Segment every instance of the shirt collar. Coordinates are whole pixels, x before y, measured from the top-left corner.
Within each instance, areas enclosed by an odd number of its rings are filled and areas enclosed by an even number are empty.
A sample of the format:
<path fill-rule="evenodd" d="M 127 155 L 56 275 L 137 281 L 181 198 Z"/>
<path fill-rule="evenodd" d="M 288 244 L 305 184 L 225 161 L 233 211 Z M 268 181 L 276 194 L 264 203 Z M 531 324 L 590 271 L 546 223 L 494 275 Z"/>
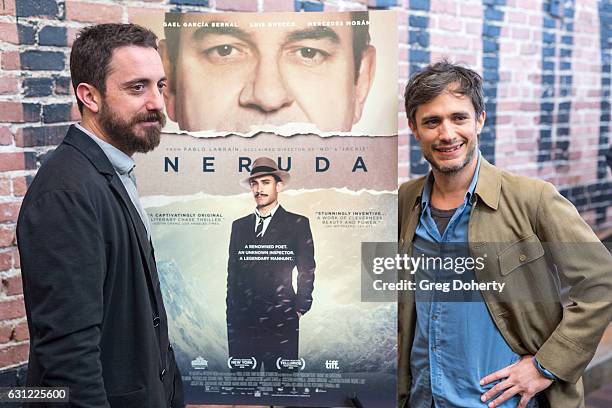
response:
<path fill-rule="evenodd" d="M 277 205 L 271 210 L 269 214 L 268 214 L 270 218 L 273 217 L 276 211 L 279 207 L 279 203 L 277 201 Z M 263 217 L 259 212 L 257 208 L 254 210 L 255 214 L 258 218 L 263 218 Z M 266 218 L 268 218 L 267 216 Z"/>
<path fill-rule="evenodd" d="M 478 151 L 477 166 L 474 173 L 473 177 L 469 185 L 465 195 L 465 202 L 473 203 L 474 197 L 474 192 L 476 188 L 478 180 L 481 164 L 481 154 L 479 150 Z M 426 179 L 421 197 L 421 206 L 424 210 L 428 206 L 431 198 L 431 193 L 433 185 L 434 179 L 433 173 L 434 172 L 430 171 Z"/>
<path fill-rule="evenodd" d="M 118 174 L 123 175 L 129 173 L 129 171 L 133 169 L 135 165 L 135 161 L 129 156 L 117 148 L 101 139 L 92 132 L 85 128 L 78 122 L 75 126 L 80 130 L 89 136 L 98 144 L 105 154 Z"/>

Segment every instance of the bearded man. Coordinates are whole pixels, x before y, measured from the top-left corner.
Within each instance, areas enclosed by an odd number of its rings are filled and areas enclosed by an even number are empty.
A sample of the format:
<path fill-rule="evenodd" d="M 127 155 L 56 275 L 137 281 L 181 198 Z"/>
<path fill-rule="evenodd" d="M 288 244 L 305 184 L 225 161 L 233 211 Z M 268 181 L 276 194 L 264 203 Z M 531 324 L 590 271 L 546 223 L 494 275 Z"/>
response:
<path fill-rule="evenodd" d="M 157 37 L 150 31 L 132 24 L 103 24 L 83 29 L 73 45 L 70 61 L 72 82 L 83 121 L 70 127 L 64 140 L 41 167 L 27 193 L 20 211 L 17 229 L 26 309 L 30 336 L 30 352 L 27 379 L 27 386 L 69 387 L 70 406 L 105 407 L 184 407 L 180 376 L 168 338 L 167 319 L 161 294 L 150 236 L 150 223 L 139 199 L 133 174 L 134 162 L 131 156 L 136 152 L 148 152 L 158 145 L 165 118 L 162 91 L 167 82 L 157 47 Z"/>

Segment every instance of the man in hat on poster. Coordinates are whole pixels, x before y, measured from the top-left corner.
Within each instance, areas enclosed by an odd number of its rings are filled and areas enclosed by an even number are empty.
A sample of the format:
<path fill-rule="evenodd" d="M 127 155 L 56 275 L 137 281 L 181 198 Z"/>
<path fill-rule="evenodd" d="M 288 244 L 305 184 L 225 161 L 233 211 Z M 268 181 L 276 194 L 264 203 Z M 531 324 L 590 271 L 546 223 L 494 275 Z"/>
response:
<path fill-rule="evenodd" d="M 254 212 L 233 222 L 229 250 L 227 288 L 227 314 L 228 344 L 230 360 L 255 359 L 252 363 L 259 372 L 262 367 L 266 371 L 283 371 L 288 368 L 284 363 L 298 358 L 299 319 L 311 309 L 315 266 L 313 241 L 308 218 L 286 211 L 278 202 L 278 194 L 289 181 L 289 173 L 278 169 L 276 162 L 266 157 L 259 157 L 253 164 L 249 177 L 241 181 L 241 185 L 252 190 L 256 205 Z M 292 284 L 292 274 L 297 267 L 297 291 Z M 236 365 L 231 368 L 254 368 Z"/>

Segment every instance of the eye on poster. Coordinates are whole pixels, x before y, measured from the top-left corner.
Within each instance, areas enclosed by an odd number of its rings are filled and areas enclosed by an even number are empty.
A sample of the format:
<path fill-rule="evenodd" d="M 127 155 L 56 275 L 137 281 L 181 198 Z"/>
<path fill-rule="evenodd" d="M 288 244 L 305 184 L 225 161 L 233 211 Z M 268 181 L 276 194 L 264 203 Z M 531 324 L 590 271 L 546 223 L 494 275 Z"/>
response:
<path fill-rule="evenodd" d="M 186 400 L 190 404 L 231 404 L 350 407 L 355 396 L 365 407 L 394 407 L 396 403 L 397 314 L 395 302 L 363 302 L 361 298 L 361 242 L 395 242 L 397 229 L 397 23 L 392 11 L 327 13 L 202 13 L 141 15 L 135 22 L 153 30 L 161 39 L 159 48 L 168 79 L 164 94 L 168 119 L 159 148 L 137 158 L 138 189 L 151 221 L 157 263 L 169 321 L 170 336 L 183 378 Z"/>

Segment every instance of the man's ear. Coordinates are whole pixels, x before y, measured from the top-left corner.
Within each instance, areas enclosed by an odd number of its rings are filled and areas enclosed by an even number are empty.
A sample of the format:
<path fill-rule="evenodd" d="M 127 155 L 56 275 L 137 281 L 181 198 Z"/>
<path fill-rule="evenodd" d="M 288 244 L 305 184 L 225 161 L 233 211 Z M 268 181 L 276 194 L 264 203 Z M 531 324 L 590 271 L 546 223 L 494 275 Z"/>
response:
<path fill-rule="evenodd" d="M 479 134 L 480 134 L 483 128 L 485 122 L 486 116 L 486 112 L 483 111 L 477 119 L 476 122 L 476 133 Z"/>
<path fill-rule="evenodd" d="M 174 90 L 175 84 L 173 65 L 169 57 L 166 40 L 160 40 L 158 46 L 158 50 L 160 54 L 167 79 L 167 84 L 163 93 L 167 114 L 170 119 L 176 122 L 175 107 L 175 98 L 176 90 Z"/>
<path fill-rule="evenodd" d="M 376 50 L 374 46 L 368 45 L 366 49 L 363 52 L 360 67 L 356 84 L 356 92 L 355 96 L 356 100 L 353 120 L 353 124 L 356 124 L 361 118 L 363 110 L 367 97 L 372 85 L 376 69 Z"/>
<path fill-rule="evenodd" d="M 284 187 L 284 185 L 282 181 L 280 181 L 276 183 L 276 192 L 278 193 L 282 191 Z"/>
<path fill-rule="evenodd" d="M 418 135 L 417 128 L 415 124 L 409 117 L 408 119 L 408 124 L 410 129 L 412 133 L 415 137 L 417 141 L 420 141 L 420 136 Z"/>
<path fill-rule="evenodd" d="M 98 113 L 100 111 L 102 104 L 102 96 L 98 89 L 92 85 L 85 83 L 79 83 L 76 90 L 76 97 L 84 104 L 84 108 L 88 109 L 94 113 Z"/>

